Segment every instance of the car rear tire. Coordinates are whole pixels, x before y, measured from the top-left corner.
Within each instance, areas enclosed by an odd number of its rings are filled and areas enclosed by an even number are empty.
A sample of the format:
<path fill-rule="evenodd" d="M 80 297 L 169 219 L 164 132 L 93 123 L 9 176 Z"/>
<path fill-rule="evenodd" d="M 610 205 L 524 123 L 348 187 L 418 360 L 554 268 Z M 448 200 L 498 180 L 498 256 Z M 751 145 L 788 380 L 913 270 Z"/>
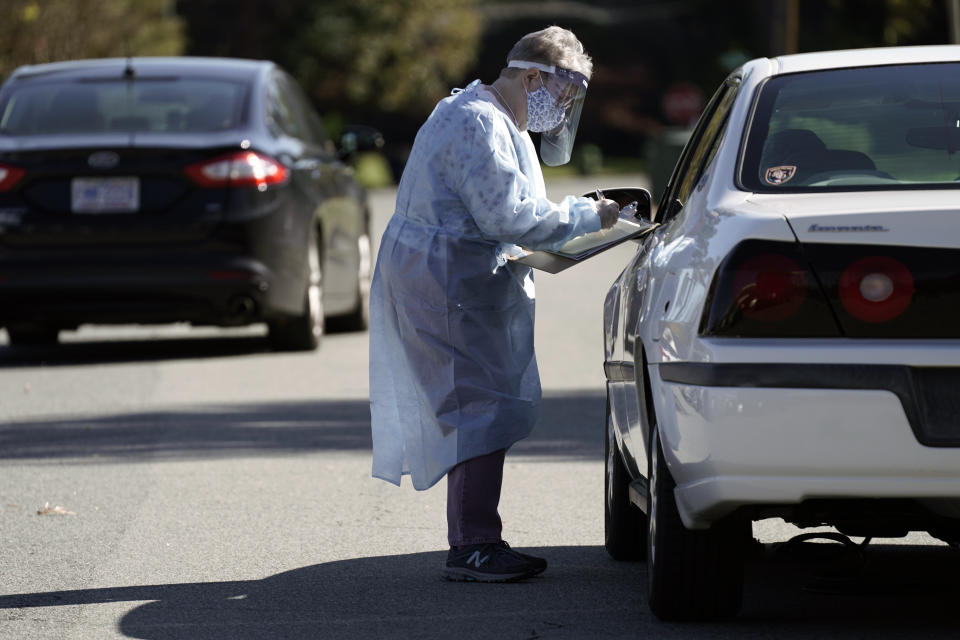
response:
<path fill-rule="evenodd" d="M 313 238 L 308 249 L 308 274 L 302 312 L 298 315 L 276 319 L 268 323 L 270 343 L 276 351 L 312 351 L 319 347 L 324 330 L 324 316 L 322 298 L 322 273 L 318 242 Z"/>
<path fill-rule="evenodd" d="M 48 346 L 58 344 L 59 329 L 32 325 L 23 325 L 21 326 L 7 327 L 9 341 L 12 346 Z"/>
<path fill-rule="evenodd" d="M 731 517 L 718 521 L 708 530 L 690 530 L 684 527 L 678 511 L 674 493 L 676 485 L 667 468 L 657 428 L 655 423 L 651 430 L 649 454 L 649 491 L 647 551 L 648 599 L 651 611 L 662 621 L 704 621 L 731 618 L 739 612 L 742 600 L 744 555 L 750 532 L 749 520 Z"/>
<path fill-rule="evenodd" d="M 612 558 L 619 561 L 636 561 L 645 559 L 647 527 L 643 512 L 631 502 L 629 492 L 631 479 L 615 441 L 614 429 L 608 400 L 607 405 L 605 449 L 605 507 L 604 511 L 605 539 L 605 548 Z"/>

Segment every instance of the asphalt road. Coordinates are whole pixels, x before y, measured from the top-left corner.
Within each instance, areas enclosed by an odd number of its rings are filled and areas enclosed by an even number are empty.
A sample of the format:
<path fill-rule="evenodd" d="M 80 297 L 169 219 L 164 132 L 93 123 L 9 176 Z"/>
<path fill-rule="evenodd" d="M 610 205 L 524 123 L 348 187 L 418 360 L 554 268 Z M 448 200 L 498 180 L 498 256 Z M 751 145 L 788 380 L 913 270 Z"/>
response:
<path fill-rule="evenodd" d="M 509 542 L 547 557 L 551 567 L 540 577 L 521 584 L 485 585 L 444 582 L 439 573 L 445 554 L 444 487 L 421 493 L 370 479 L 366 333 L 329 335 L 318 353 L 277 355 L 268 351 L 260 329 L 227 332 L 176 327 L 87 329 L 68 335 L 58 349 L 12 350 L 0 341 L 0 638 L 160 639 L 237 638 L 699 638 L 956 637 L 957 553 L 922 536 L 872 545 L 862 558 L 835 545 L 782 545 L 795 531 L 776 520 L 757 524 L 754 533 L 766 543 L 749 563 L 743 616 L 723 625 L 664 625 L 645 608 L 645 569 L 643 563 L 615 563 L 602 550 L 603 401 L 601 306 L 606 290 L 634 249 L 626 245 L 557 276 L 538 275 L 538 353 L 545 393 L 544 414 L 533 437 L 508 455 L 501 512 Z M 392 191 L 373 193 L 377 230 L 382 228 L 392 208 Z M 593 191 L 594 181 L 552 182 L 552 196 Z M 602 187 L 642 185 L 642 177 L 603 181 Z"/>

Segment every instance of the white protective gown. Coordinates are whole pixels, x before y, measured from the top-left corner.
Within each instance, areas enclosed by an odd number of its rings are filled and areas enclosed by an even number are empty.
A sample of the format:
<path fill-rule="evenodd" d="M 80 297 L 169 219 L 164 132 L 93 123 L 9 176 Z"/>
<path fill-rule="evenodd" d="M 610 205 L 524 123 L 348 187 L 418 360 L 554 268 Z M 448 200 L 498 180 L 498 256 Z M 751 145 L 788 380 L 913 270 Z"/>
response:
<path fill-rule="evenodd" d="M 398 189 L 396 209 L 381 239 L 370 299 L 370 389 L 373 447 L 373 476 L 399 485 L 403 474 L 409 473 L 416 490 L 428 489 L 459 462 L 508 447 L 529 434 L 537 418 L 541 392 L 534 350 L 534 293 L 532 269 L 498 258 L 506 242 L 532 249 L 554 249 L 573 237 L 601 229 L 600 219 L 589 199 L 568 197 L 558 204 L 546 199 L 542 171 L 532 142 L 474 81 L 468 88 L 441 101 L 418 133 Z"/>

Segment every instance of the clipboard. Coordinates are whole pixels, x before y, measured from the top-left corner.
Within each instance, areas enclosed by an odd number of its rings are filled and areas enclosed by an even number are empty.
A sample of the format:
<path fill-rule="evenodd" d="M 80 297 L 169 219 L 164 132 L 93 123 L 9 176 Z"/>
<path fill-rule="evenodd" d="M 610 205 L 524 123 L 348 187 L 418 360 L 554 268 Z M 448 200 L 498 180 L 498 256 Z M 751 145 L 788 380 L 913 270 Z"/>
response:
<path fill-rule="evenodd" d="M 620 216 L 614 226 L 609 229 L 592 232 L 568 241 L 558 249 L 551 251 L 533 251 L 522 248 L 507 259 L 549 273 L 558 273 L 625 242 L 642 237 L 660 225 L 642 218 L 642 212 L 650 212 L 650 195 L 644 191 L 646 205 L 638 207 L 634 198 L 633 206 L 623 204 L 620 198 L 614 198 L 622 206 Z M 643 191 L 630 189 L 630 192 Z"/>

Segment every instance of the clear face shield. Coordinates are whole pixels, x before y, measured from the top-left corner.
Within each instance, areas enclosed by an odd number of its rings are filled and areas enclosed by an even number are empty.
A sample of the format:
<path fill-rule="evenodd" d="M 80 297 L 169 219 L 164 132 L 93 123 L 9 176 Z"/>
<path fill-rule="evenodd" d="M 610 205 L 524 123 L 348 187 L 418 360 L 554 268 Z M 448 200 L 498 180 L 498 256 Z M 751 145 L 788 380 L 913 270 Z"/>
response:
<path fill-rule="evenodd" d="M 544 107 L 546 114 L 541 113 L 548 128 L 539 130 L 541 136 L 540 152 L 543 163 L 549 166 L 559 166 L 570 161 L 574 142 L 589 80 L 584 74 L 557 66 L 519 60 L 510 60 L 507 67 L 525 69 L 535 68 L 541 71 L 541 87 L 548 92 L 551 99 Z M 528 130 L 538 132 L 530 126 L 528 113 Z M 558 125 L 553 123 L 559 119 Z"/>

